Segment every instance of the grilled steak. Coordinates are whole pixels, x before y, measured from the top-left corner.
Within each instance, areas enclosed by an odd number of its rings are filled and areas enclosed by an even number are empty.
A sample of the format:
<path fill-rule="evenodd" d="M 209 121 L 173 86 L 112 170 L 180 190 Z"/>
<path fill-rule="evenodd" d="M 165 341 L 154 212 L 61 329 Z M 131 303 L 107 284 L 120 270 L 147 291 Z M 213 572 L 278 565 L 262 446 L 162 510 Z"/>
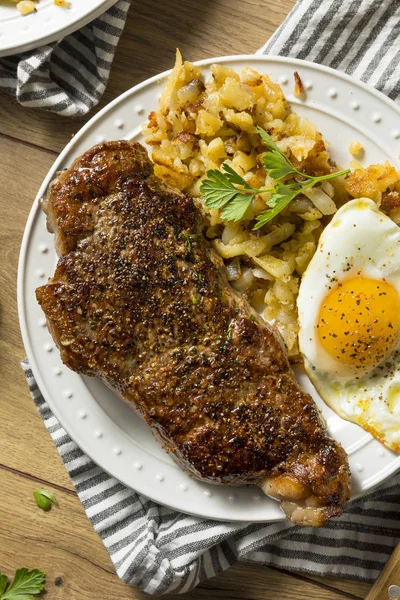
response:
<path fill-rule="evenodd" d="M 155 177 L 145 149 L 137 143 L 121 141 L 99 144 L 76 160 L 70 169 L 57 175 L 42 203 L 60 256 L 54 277 L 36 291 L 37 298 L 47 317 L 48 325 L 65 364 L 78 373 L 99 377 L 134 407 L 161 438 L 178 463 L 195 477 L 213 483 L 236 484 L 257 484 L 269 495 L 281 501 L 284 510 L 294 523 L 317 526 L 340 513 L 349 496 L 350 478 L 347 457 L 342 447 L 328 436 L 319 412 L 312 399 L 296 383 L 279 337 L 227 283 L 222 262 L 202 235 L 203 221 L 201 213 L 190 197 L 167 187 Z"/>

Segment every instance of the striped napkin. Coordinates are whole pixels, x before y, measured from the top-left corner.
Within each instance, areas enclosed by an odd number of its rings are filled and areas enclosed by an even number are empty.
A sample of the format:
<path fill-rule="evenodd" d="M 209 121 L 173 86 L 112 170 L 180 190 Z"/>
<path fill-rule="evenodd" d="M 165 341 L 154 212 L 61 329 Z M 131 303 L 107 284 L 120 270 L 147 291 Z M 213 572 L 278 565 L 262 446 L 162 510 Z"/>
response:
<path fill-rule="evenodd" d="M 0 59 L 0 91 L 13 95 L 21 105 L 31 108 L 40 108 L 63 116 L 76 117 L 85 115 L 99 102 L 106 88 L 116 48 L 124 27 L 131 0 L 120 0 L 102 15 L 84 27 L 63 39 L 57 42 L 43 46 L 29 52 Z"/>
<path fill-rule="evenodd" d="M 239 560 L 321 575 L 345 576 L 371 581 L 375 580 L 400 537 L 400 474 L 393 477 L 383 486 L 359 500 L 350 502 L 343 516 L 330 522 L 321 529 L 306 529 L 283 522 L 264 524 L 217 522 L 189 516 L 159 505 L 134 492 L 103 471 L 86 456 L 72 440 L 53 415 L 36 384 L 27 361 L 23 365 L 33 399 L 67 469 L 88 516 L 110 554 L 118 575 L 126 582 L 140 587 L 148 594 L 185 593 L 203 580 L 223 571 Z M 284 23 L 259 52 L 263 53 L 288 55 L 321 62 L 349 72 L 375 85 L 393 99 L 398 97 L 400 84 L 396 72 L 400 57 L 398 46 L 400 22 L 400 2 L 396 0 L 300 0 Z"/>

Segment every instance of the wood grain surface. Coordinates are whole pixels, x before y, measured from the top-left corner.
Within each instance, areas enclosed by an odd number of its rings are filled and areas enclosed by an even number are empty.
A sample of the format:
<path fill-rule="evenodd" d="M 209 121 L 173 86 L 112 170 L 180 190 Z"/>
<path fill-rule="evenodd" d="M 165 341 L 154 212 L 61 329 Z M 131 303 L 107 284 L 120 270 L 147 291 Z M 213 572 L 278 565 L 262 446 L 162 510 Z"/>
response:
<path fill-rule="evenodd" d="M 74 491 L 72 484 L 32 402 L 19 363 L 24 355 L 19 329 L 16 301 L 16 279 L 19 248 L 24 227 L 32 202 L 43 179 L 56 156 L 86 120 L 66 119 L 44 112 L 22 108 L 12 98 L 0 96 L 0 371 L 1 375 L 0 426 L 0 570 L 11 577 L 16 569 L 23 566 L 39 568 L 47 573 L 45 598 L 49 600 L 143 600 L 148 596 L 122 583 L 116 575 L 106 550 L 92 528 Z M 133 0 L 127 23 L 116 54 L 108 88 L 97 110 L 124 91 L 143 80 L 172 66 L 176 47 L 179 46 L 185 58 L 192 60 L 228 54 L 252 53 L 266 41 L 293 6 L 294 0 L 216 0 L 179 0 L 155 3 L 149 0 Z M 246 600 L 314 600 L 364 599 L 370 588 L 369 584 L 339 579 L 312 577 L 272 569 L 241 564 L 206 582 L 184 597 L 190 600 L 213 599 Z M 48 513 L 41 512 L 33 502 L 32 492 L 39 485 L 56 492 L 58 504 Z"/>
<path fill-rule="evenodd" d="M 366 599 L 367 600 L 386 600 L 387 597 L 395 599 L 400 599 L 400 586 L 398 585 L 400 581 L 400 542 L 393 552 L 390 558 L 373 587 L 370 591 Z"/>

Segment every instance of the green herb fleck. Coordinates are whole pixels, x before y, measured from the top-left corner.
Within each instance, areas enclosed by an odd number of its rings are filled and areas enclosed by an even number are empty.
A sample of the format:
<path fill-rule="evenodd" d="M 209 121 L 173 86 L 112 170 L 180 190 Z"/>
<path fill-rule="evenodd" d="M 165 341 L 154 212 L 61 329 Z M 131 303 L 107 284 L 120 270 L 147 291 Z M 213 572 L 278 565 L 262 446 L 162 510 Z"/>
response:
<path fill-rule="evenodd" d="M 254 315 L 250 315 L 250 320 L 256 323 L 258 323 L 259 322 L 255 316 Z"/>
<path fill-rule="evenodd" d="M 45 511 L 49 511 L 52 505 L 52 503 L 56 504 L 56 499 L 54 494 L 46 490 L 42 489 L 38 489 L 33 492 L 34 499 L 38 507 Z"/>
<path fill-rule="evenodd" d="M 186 244 L 188 248 L 189 252 L 192 252 L 193 248 L 191 240 L 189 236 L 187 234 L 185 237 Z"/>
<path fill-rule="evenodd" d="M 12 584 L 8 585 L 8 577 L 5 575 L 0 573 L 0 600 L 32 600 L 32 596 L 35 595 L 40 594 L 44 587 L 44 582 L 45 574 L 37 569 L 29 570 L 26 568 L 21 568 L 16 571 Z"/>
<path fill-rule="evenodd" d="M 199 304 L 199 298 L 197 296 L 193 295 L 192 294 L 191 301 L 192 299 L 192 304 L 195 305 Z"/>

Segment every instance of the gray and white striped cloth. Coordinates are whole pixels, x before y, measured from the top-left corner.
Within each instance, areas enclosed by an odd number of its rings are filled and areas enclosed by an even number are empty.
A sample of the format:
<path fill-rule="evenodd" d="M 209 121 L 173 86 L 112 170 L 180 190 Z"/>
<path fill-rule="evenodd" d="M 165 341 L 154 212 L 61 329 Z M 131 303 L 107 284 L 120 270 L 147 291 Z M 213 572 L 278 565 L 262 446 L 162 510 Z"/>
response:
<path fill-rule="evenodd" d="M 99 102 L 106 88 L 116 48 L 124 27 L 131 0 L 120 0 L 99 17 L 79 30 L 61 40 L 22 54 L 0 58 L 0 91 L 13 95 L 21 105 L 31 108 L 40 108 L 63 116 L 76 117 L 85 115 Z"/>
<path fill-rule="evenodd" d="M 400 537 L 400 473 L 393 477 L 385 485 L 361 499 L 350 503 L 343 516 L 320 529 L 304 529 L 282 522 L 264 524 L 217 522 L 189 516 L 156 504 L 124 486 L 93 463 L 71 439 L 53 415 L 36 384 L 28 363 L 23 364 L 33 398 L 63 460 L 91 522 L 103 541 L 112 559 L 118 574 L 125 582 L 139 586 L 149 594 L 184 593 L 202 581 L 226 569 L 239 560 L 321 575 L 338 575 L 374 581 Z M 319 61 L 346 71 L 374 85 L 396 100 L 400 90 L 397 68 L 400 58 L 399 40 L 400 4 L 399 0 L 300 0 L 283 25 L 259 52 L 286 55 Z"/>

